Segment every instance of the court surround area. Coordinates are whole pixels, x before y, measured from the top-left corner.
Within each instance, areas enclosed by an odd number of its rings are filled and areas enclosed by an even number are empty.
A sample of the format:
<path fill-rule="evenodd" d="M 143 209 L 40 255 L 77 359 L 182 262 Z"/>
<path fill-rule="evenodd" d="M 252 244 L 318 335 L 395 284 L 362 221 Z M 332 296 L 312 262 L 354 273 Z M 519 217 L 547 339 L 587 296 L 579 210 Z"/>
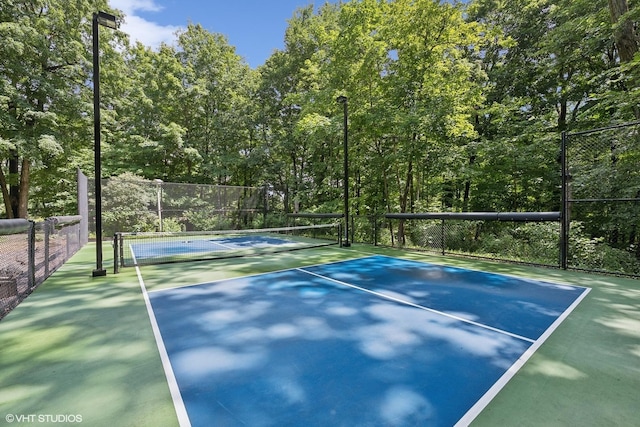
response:
<path fill-rule="evenodd" d="M 80 415 L 86 425 L 175 426 L 183 415 L 174 403 L 183 397 L 190 421 L 198 426 L 200 398 L 213 391 L 222 425 L 347 425 L 414 425 L 421 420 L 431 420 L 422 425 L 452 425 L 463 416 L 531 347 L 537 346 L 473 419 L 473 425 L 633 425 L 637 420 L 640 383 L 640 288 L 636 280 L 431 256 L 358 244 L 348 249 L 336 246 L 245 258 L 141 267 L 142 287 L 135 268 L 124 268 L 120 274 L 91 279 L 94 247 L 88 244 L 0 323 L 0 417 L 36 414 Z M 523 295 L 508 287 L 516 299 L 507 298 L 497 282 L 484 289 L 484 300 L 472 283 L 489 273 L 530 290 L 542 282 L 546 285 Z M 436 287 L 426 293 L 418 287 L 419 278 L 444 276 L 465 292 L 452 298 L 447 287 Z M 465 408 L 448 412 L 429 392 L 446 389 L 457 399 L 441 398 Z M 496 369 L 489 384 L 471 385 L 463 380 L 471 372 L 484 373 Z M 352 378 L 361 389 L 341 393 L 338 378 Z M 488 342 L 499 342 L 493 356 L 481 355 Z M 163 344 L 171 362 L 175 384 L 163 360 Z M 437 363 L 465 367 L 454 375 Z M 273 401 L 251 402 L 251 397 L 273 395 Z M 435 342 L 446 343 L 434 354 L 426 350 Z M 480 328 L 482 333 L 466 336 L 454 345 L 456 337 Z M 284 419 L 270 416 L 269 407 L 282 412 Z M 419 329 L 420 322 L 447 327 Z M 564 295 L 575 294 L 573 299 L 547 293 L 554 289 Z M 475 389 L 468 397 L 459 398 L 461 390 Z M 540 302 L 540 298 L 559 303 L 563 308 Z M 521 318 L 522 307 L 536 319 Z M 241 376 L 254 370 L 253 383 Z M 306 412 L 319 407 L 324 417 Z M 208 375 L 214 382 L 198 381 Z M 157 331 L 164 338 L 158 346 Z M 160 325 L 154 334 L 154 318 Z M 466 358 L 475 352 L 479 359 Z"/>

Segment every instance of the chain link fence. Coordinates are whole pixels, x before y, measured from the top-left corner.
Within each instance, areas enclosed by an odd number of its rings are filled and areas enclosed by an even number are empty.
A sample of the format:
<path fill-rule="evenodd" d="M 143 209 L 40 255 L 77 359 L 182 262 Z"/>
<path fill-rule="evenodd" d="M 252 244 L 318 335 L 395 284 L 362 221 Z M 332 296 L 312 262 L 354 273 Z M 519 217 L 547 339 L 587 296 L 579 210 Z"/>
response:
<path fill-rule="evenodd" d="M 112 236 L 117 232 L 151 232 L 158 231 L 173 232 L 257 228 L 263 224 L 264 220 L 265 193 L 263 188 L 238 186 L 174 183 L 131 177 L 115 177 L 102 180 L 102 216 L 104 236 Z M 94 181 L 89 179 L 88 189 L 89 209 L 89 231 L 95 234 L 95 212 Z"/>
<path fill-rule="evenodd" d="M 352 217 L 352 241 L 422 250 L 445 255 L 461 255 L 506 261 L 636 277 L 640 277 L 640 121 L 605 128 L 562 134 L 562 208 L 558 219 L 504 221 L 444 218 L 440 219 L 392 219 L 382 216 Z"/>
<path fill-rule="evenodd" d="M 549 266 L 634 276 L 640 275 L 640 122 L 587 131 L 562 134 L 562 207 L 560 220 L 527 221 L 502 221 L 459 219 L 425 220 L 390 220 L 381 215 L 350 216 L 349 241 L 421 249 L 445 255 L 455 254 Z M 253 228 L 322 223 L 324 219 L 298 217 L 294 219 L 286 213 L 293 203 L 294 212 L 304 212 L 309 202 L 304 194 L 288 195 L 273 188 L 165 183 L 157 180 L 111 178 L 103 182 L 103 223 L 106 236 L 118 231 L 132 232 L 153 231 L 198 231 Z M 337 198 L 333 203 L 326 203 L 318 211 L 339 212 L 342 206 Z M 93 212 L 89 208 L 90 227 L 95 223 Z M 93 184 L 89 183 L 87 192 L 90 200 Z"/>
<path fill-rule="evenodd" d="M 560 259 L 560 229 L 559 212 L 550 213 L 550 218 L 536 221 L 528 219 L 504 220 L 460 219 L 449 218 L 427 219 L 423 218 L 405 219 L 378 217 L 374 223 L 371 218 L 367 218 L 367 224 L 375 224 L 375 234 L 371 233 L 367 236 L 355 234 L 364 238 L 362 242 L 430 252 L 441 255 L 461 255 L 470 257 L 535 265 L 558 267 Z M 446 212 L 434 215 L 448 216 Z"/>
<path fill-rule="evenodd" d="M 565 268 L 636 276 L 640 275 L 640 122 L 574 133 L 563 134 L 563 188 L 565 216 L 565 247 L 566 257 Z"/>
<path fill-rule="evenodd" d="M 37 288 L 40 284 L 62 265 L 84 245 L 81 222 L 82 216 L 62 216 L 49 218 L 41 222 L 36 222 L 23 219 L 0 220 L 0 320 Z"/>

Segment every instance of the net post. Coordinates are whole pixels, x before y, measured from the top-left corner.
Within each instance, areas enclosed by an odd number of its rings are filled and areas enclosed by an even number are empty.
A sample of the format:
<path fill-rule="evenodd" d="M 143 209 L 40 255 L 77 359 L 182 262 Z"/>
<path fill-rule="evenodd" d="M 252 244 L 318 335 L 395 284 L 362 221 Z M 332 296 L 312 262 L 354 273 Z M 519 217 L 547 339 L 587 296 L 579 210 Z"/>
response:
<path fill-rule="evenodd" d="M 119 255 L 119 244 L 118 233 L 115 233 L 113 238 L 114 258 L 114 267 L 113 271 L 115 275 L 119 272 L 118 265 L 119 259 L 118 261 Z"/>

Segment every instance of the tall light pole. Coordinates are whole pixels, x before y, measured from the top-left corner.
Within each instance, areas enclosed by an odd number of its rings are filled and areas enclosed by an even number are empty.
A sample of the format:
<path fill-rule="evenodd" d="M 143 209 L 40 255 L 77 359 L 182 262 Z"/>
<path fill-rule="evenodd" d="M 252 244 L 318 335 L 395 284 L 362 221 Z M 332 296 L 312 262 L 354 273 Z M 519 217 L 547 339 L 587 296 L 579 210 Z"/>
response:
<path fill-rule="evenodd" d="M 343 104 L 343 140 L 344 162 L 344 208 L 345 230 L 344 240 L 342 244 L 343 247 L 350 247 L 349 238 L 349 193 L 348 189 L 349 187 L 348 156 L 348 100 L 346 96 L 342 95 L 336 98 L 336 102 Z"/>
<path fill-rule="evenodd" d="M 113 29 L 117 28 L 116 16 L 100 11 L 93 14 L 92 27 L 93 51 L 93 82 L 94 138 L 95 189 L 96 207 L 95 215 L 96 237 L 96 268 L 93 272 L 93 277 L 106 276 L 106 271 L 103 267 L 102 238 L 102 197 L 101 174 L 101 156 L 100 152 L 101 140 L 100 94 L 99 63 L 99 25 Z"/>

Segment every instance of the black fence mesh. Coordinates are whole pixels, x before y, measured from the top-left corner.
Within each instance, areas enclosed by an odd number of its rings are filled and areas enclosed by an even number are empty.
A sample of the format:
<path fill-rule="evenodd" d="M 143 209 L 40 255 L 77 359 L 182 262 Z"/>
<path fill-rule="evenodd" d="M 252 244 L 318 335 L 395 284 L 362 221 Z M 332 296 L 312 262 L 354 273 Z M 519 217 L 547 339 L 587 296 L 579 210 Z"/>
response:
<path fill-rule="evenodd" d="M 29 229 L 15 234 L 0 236 L 0 318 L 3 317 L 31 292 L 34 287 L 33 280 L 31 274 L 29 256 L 29 247 L 31 246 L 32 230 L 33 225 L 30 225 Z"/>
<path fill-rule="evenodd" d="M 265 193 L 263 188 L 238 186 L 173 183 L 129 177 L 116 177 L 102 180 L 102 209 L 103 235 L 110 237 L 117 232 L 175 232 L 251 228 L 262 226 L 264 222 Z M 89 228 L 90 232 L 95 233 L 95 214 L 94 181 L 90 179 L 88 187 L 89 199 Z"/>
<path fill-rule="evenodd" d="M 640 275 L 640 180 L 640 123 L 630 123 L 624 125 L 565 135 L 566 164 L 565 169 L 567 218 L 568 222 L 567 251 L 567 267 L 592 271 L 634 275 Z"/>
<path fill-rule="evenodd" d="M 82 247 L 82 228 L 80 216 L 51 217 L 42 222 L 19 220 L 25 225 L 19 229 L 5 229 L 0 236 L 0 319 L 11 311 L 48 277 L 61 266 Z M 0 232 L 6 222 L 15 220 L 0 220 Z"/>
<path fill-rule="evenodd" d="M 387 245 L 436 253 L 442 255 L 461 255 L 488 259 L 558 267 L 560 244 L 560 221 L 537 222 L 533 221 L 517 222 L 503 221 L 445 219 L 403 219 L 405 220 L 390 219 L 377 223 L 377 244 Z"/>

